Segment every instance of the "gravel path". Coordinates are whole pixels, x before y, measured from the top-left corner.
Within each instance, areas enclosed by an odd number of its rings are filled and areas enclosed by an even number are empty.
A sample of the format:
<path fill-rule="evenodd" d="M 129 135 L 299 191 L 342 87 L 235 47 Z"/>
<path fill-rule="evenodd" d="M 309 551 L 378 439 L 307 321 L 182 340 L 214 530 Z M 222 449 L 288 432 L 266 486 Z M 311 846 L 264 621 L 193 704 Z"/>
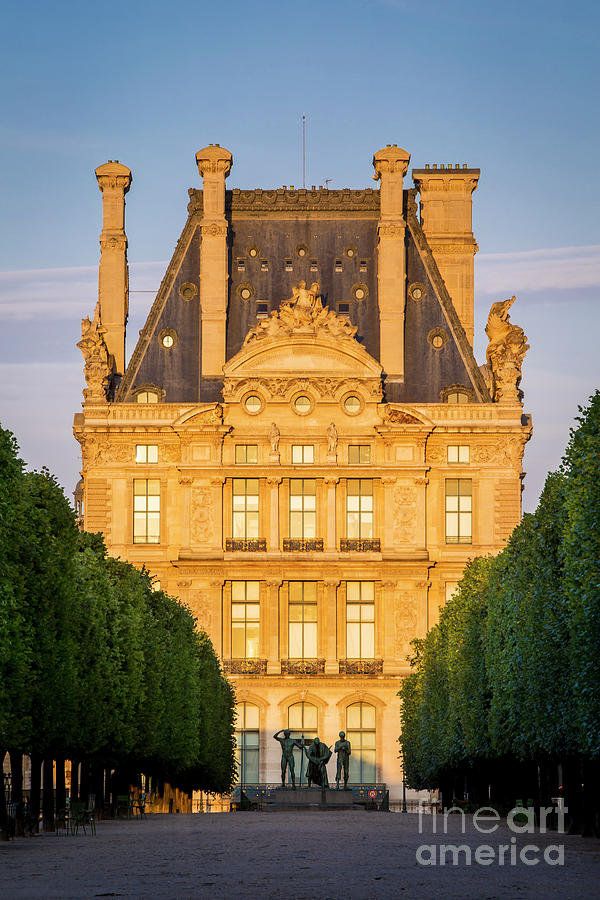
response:
<path fill-rule="evenodd" d="M 498 898 L 558 898 L 580 900 L 600 897 L 600 842 L 554 833 L 516 836 L 516 856 L 527 843 L 540 847 L 538 865 L 510 864 L 510 849 L 502 866 L 498 865 L 498 844 L 511 845 L 512 832 L 503 827 L 488 836 L 478 833 L 470 822 L 462 835 L 460 818 L 450 816 L 447 835 L 431 835 L 432 817 L 423 817 L 424 833 L 419 835 L 417 814 L 387 814 L 354 810 L 330 812 L 249 812 L 148 817 L 145 821 L 111 821 L 98 824 L 97 836 L 43 834 L 0 845 L 0 896 L 5 900 L 16 898 L 91 898 L 95 897 L 192 898 L 329 898 L 336 900 L 352 898 L 473 898 L 491 900 Z M 485 843 L 494 849 L 495 858 L 491 865 L 465 865 L 463 851 L 460 865 L 420 866 L 415 859 L 420 844 L 465 844 L 473 848 Z M 549 866 L 544 862 L 543 849 L 552 844 L 564 844 L 564 866 Z"/>

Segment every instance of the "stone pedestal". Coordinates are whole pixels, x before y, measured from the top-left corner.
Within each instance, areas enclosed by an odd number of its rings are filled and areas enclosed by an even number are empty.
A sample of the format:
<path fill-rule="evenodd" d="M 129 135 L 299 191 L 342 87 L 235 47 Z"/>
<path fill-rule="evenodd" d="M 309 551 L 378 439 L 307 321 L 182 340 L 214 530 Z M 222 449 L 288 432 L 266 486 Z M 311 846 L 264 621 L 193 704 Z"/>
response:
<path fill-rule="evenodd" d="M 322 789 L 317 787 L 303 787 L 295 790 L 289 789 L 274 790 L 274 806 L 290 808 L 302 808 L 313 807 L 327 809 L 338 807 L 351 808 L 353 804 L 353 794 L 351 790 Z"/>

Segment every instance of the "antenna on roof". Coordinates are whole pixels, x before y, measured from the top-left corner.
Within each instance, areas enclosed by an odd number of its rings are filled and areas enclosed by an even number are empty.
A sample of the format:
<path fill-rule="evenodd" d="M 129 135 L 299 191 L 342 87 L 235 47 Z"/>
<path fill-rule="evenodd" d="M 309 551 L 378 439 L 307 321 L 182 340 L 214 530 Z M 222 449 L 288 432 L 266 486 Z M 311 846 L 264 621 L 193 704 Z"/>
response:
<path fill-rule="evenodd" d="M 325 187 L 328 191 L 328 187 L 329 183 L 333 180 L 330 178 L 328 178 L 324 180 Z"/>
<path fill-rule="evenodd" d="M 306 116 L 304 113 L 302 116 L 302 146 L 303 168 L 303 188 L 306 189 Z"/>

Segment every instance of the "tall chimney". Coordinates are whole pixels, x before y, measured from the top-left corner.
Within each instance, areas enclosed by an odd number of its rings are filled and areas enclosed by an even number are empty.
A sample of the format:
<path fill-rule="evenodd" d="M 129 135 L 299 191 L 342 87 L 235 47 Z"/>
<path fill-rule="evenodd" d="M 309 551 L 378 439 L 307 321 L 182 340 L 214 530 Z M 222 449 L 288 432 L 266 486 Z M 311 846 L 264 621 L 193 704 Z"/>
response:
<path fill-rule="evenodd" d="M 200 272 L 201 346 L 201 379 L 223 379 L 222 369 L 226 359 L 226 330 L 228 287 L 227 239 L 228 225 L 225 215 L 225 181 L 233 163 L 232 153 L 216 144 L 197 151 L 196 158 L 199 172 L 203 180 L 203 216 L 201 221 Z"/>
<path fill-rule="evenodd" d="M 127 240 L 124 228 L 125 194 L 130 188 L 132 178 L 130 169 L 116 161 L 110 161 L 94 170 L 102 194 L 103 204 L 103 226 L 100 238 L 101 255 L 99 269 L 99 301 L 100 319 L 105 331 L 104 338 L 109 353 L 114 357 L 115 373 L 122 376 L 125 369 L 125 338 L 128 313 L 129 286 L 127 256 Z"/>
<path fill-rule="evenodd" d="M 456 165 L 440 166 L 412 170 L 414 184 L 420 191 L 421 224 L 434 257 L 470 343 L 473 344 L 474 324 L 474 254 L 479 250 L 472 231 L 472 195 L 478 184 L 480 170 Z"/>
<path fill-rule="evenodd" d="M 380 217 L 378 227 L 378 293 L 380 328 L 380 362 L 386 374 L 386 381 L 404 380 L 404 330 L 406 263 L 405 256 L 405 221 L 403 217 L 403 177 L 406 173 L 410 159 L 410 154 L 396 145 L 389 145 L 374 154 L 375 180 L 380 180 Z"/>

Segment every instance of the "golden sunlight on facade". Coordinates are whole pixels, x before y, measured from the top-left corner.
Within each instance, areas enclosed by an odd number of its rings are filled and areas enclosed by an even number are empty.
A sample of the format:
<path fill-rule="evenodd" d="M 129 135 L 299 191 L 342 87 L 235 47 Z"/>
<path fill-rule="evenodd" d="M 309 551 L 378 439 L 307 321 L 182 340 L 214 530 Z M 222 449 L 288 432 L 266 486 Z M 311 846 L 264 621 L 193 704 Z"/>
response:
<path fill-rule="evenodd" d="M 471 206 L 480 171 L 462 165 L 413 170 L 414 189 L 404 187 L 410 154 L 394 145 L 380 150 L 372 158 L 380 189 L 352 190 L 226 190 L 225 181 L 233 162 L 231 152 L 213 144 L 196 154 L 204 190 L 191 189 L 187 220 L 129 364 L 124 365 L 129 286 L 123 211 L 132 173 L 116 161 L 96 169 L 104 206 L 98 303 L 93 320 L 84 319 L 81 342 L 87 381 L 82 412 L 75 415 L 74 430 L 82 449 L 83 475 L 77 496 L 85 529 L 104 533 L 110 553 L 150 569 L 162 589 L 185 600 L 210 636 L 237 693 L 239 778 L 246 783 L 276 783 L 280 776 L 280 746 L 271 736 L 281 728 L 331 744 L 344 729 L 352 744 L 350 783 L 386 783 L 394 800 L 401 794 L 402 774 L 398 754 L 400 680 L 408 671 L 409 642 L 432 626 L 471 556 L 498 552 L 520 519 L 523 448 L 531 433 L 531 419 L 523 413 L 519 383 L 527 342 L 521 329 L 509 323 L 509 301 L 493 305 L 486 330 L 490 339 L 486 365 L 478 366 L 472 351 L 474 311 Z"/>

